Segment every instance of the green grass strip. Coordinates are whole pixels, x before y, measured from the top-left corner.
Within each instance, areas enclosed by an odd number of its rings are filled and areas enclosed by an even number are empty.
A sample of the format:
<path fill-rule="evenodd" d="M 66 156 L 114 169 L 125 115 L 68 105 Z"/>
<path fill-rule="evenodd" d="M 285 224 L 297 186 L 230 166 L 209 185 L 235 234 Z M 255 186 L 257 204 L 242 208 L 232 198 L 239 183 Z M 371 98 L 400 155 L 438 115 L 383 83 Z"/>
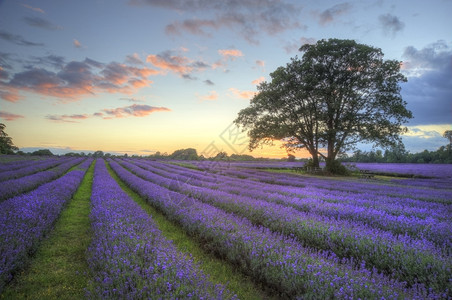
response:
<path fill-rule="evenodd" d="M 89 217 L 90 211 L 90 199 L 94 168 L 94 162 L 87 171 L 81 184 L 71 200 L 63 211 L 54 228 L 47 238 L 43 240 L 32 261 L 28 267 L 20 273 L 16 277 L 1 295 L 0 299 L 82 299 L 86 297 L 84 289 L 87 285 L 89 278 L 89 271 L 85 254 L 91 239 L 91 226 Z"/>
<path fill-rule="evenodd" d="M 178 225 L 171 222 L 160 212 L 150 205 L 136 193 L 129 188 L 114 172 L 107 163 L 107 167 L 111 175 L 118 183 L 125 192 L 149 214 L 156 223 L 159 229 L 166 238 L 172 241 L 179 251 L 189 254 L 200 266 L 203 271 L 210 276 L 211 281 L 218 284 L 227 284 L 227 288 L 235 293 L 241 299 L 271 299 L 271 297 L 263 292 L 265 288 L 256 284 L 247 276 L 240 272 L 223 260 L 218 258 L 211 253 L 204 251 L 200 245 L 191 237 L 182 230 Z"/>

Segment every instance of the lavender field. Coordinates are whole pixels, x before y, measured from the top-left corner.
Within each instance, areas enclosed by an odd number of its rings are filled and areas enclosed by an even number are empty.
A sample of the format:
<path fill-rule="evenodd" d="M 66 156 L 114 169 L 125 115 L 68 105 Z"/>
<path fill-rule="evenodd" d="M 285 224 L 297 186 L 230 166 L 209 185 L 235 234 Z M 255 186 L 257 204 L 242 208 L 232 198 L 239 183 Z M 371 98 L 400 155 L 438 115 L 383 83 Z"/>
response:
<path fill-rule="evenodd" d="M 25 162 L 21 161 L 0 164 L 0 293 L 21 270 L 25 270 L 41 240 L 52 231 L 53 225 L 80 183 L 89 166 L 95 163 L 91 197 L 91 216 L 92 240 L 85 253 L 90 270 L 86 275 L 90 278 L 84 294 L 90 299 L 111 298 L 159 298 L 228 299 L 239 298 L 229 286 L 212 281 L 208 273 L 188 255 L 176 249 L 171 241 L 163 236 L 153 218 L 131 199 L 109 172 L 108 167 L 124 183 L 204 249 L 249 278 L 259 286 L 264 287 L 269 298 L 299 299 L 447 299 L 452 297 L 452 165 L 356 164 L 355 168 L 377 173 L 372 179 L 356 177 L 329 177 L 290 171 L 300 163 L 264 162 L 181 162 L 153 161 L 138 158 L 78 159 L 65 158 Z"/>

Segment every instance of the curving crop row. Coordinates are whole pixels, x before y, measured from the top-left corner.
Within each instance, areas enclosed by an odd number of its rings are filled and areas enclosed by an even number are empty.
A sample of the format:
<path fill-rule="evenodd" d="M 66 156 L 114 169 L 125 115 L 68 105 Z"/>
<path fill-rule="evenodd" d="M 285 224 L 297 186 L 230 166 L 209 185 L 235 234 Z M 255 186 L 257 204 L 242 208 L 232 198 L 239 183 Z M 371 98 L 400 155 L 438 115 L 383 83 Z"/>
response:
<path fill-rule="evenodd" d="M 18 169 L 5 171 L 0 173 L 0 181 L 6 181 L 4 180 L 19 178 L 28 175 L 54 167 L 67 161 L 67 159 L 45 159 L 47 160 L 40 161 L 36 161 L 32 164 Z"/>
<path fill-rule="evenodd" d="M 7 180 L 0 183 L 0 201 L 4 200 L 9 198 L 29 191 L 41 185 L 57 178 L 62 175 L 72 167 L 82 162 L 86 158 L 74 158 L 56 167 L 51 169 L 26 176 L 20 178 Z"/>
<path fill-rule="evenodd" d="M 379 298 L 391 299 L 406 298 L 425 298 L 439 296 L 420 285 L 415 285 L 411 288 L 406 288 L 405 284 L 380 274 L 376 270 L 370 271 L 363 266 L 355 269 L 353 261 L 339 258 L 329 251 L 317 251 L 303 246 L 292 237 L 273 232 L 266 227 L 254 225 L 248 220 L 227 212 L 183 194 L 171 191 L 163 187 L 140 178 L 125 169 L 113 161 L 111 165 L 113 169 L 123 181 L 153 205 L 166 214 L 168 218 L 178 223 L 189 234 L 196 237 L 205 247 L 236 266 L 248 275 L 277 291 L 281 297 L 290 298 L 302 297 L 307 298 L 314 298 L 320 295 L 325 298 L 337 298 L 341 299 L 352 298 L 374 299 Z"/>
<path fill-rule="evenodd" d="M 12 279 L 14 273 L 26 264 L 29 259 L 30 254 L 34 252 L 41 239 L 50 231 L 63 208 L 66 202 L 71 199 L 81 182 L 85 173 L 92 161 L 93 160 L 87 160 L 80 166 L 79 170 L 74 170 L 55 180 L 40 186 L 36 189 L 28 193 L 8 199 L 0 204 L 0 294 L 6 283 Z"/>
<path fill-rule="evenodd" d="M 186 255 L 177 251 L 174 245 L 164 238 L 149 215 L 142 210 L 119 186 L 107 171 L 104 160 L 98 159 L 95 168 L 91 195 L 92 206 L 91 217 L 93 233 L 93 239 L 88 251 L 89 255 L 88 262 L 95 279 L 90 283 L 87 294 L 88 298 L 95 299 L 177 299 L 183 298 L 206 299 L 231 299 L 236 298 L 223 286 L 210 283 L 194 262 Z"/>

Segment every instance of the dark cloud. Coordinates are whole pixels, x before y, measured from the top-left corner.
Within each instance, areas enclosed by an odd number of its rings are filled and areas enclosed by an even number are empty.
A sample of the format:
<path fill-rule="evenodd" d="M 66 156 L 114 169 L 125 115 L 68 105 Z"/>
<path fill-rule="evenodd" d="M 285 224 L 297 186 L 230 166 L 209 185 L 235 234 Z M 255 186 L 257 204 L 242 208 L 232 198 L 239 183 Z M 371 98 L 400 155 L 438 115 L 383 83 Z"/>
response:
<path fill-rule="evenodd" d="M 63 67 L 65 63 L 65 58 L 61 56 L 53 55 L 49 55 L 47 56 L 39 57 L 35 56 L 31 57 L 30 61 L 26 62 L 34 66 L 49 66 L 54 68 L 58 68 L 58 69 Z"/>
<path fill-rule="evenodd" d="M 258 38 L 260 34 L 265 33 L 273 35 L 280 33 L 289 29 L 302 28 L 298 20 L 301 8 L 293 4 L 278 0 L 250 0 L 234 1 L 212 0 L 198 0 L 188 1 L 170 0 L 166 1 L 158 0 L 136 0 L 132 3 L 139 4 L 146 4 L 176 11 L 179 13 L 204 13 L 211 13 L 211 17 L 201 19 L 196 17 L 172 23 L 167 25 L 166 30 L 167 34 L 181 34 L 188 33 L 198 35 L 211 36 L 215 35 L 212 31 L 225 28 L 234 30 L 249 42 L 255 44 L 259 43 Z"/>
<path fill-rule="evenodd" d="M 22 36 L 18 35 L 15 35 L 5 31 L 1 30 L 0 31 L 0 39 L 13 43 L 17 45 L 24 46 L 41 46 L 45 45 L 42 43 L 38 43 L 32 42 L 25 40 Z"/>
<path fill-rule="evenodd" d="M 135 54 L 129 55 L 126 58 L 126 62 L 130 64 L 141 65 L 143 65 L 144 64 L 140 57 L 137 53 L 133 53 Z"/>
<path fill-rule="evenodd" d="M 215 85 L 213 84 L 215 83 L 208 79 L 204 81 L 205 84 L 211 86 Z"/>
<path fill-rule="evenodd" d="M 327 9 L 320 13 L 319 18 L 319 22 L 321 25 L 325 25 L 332 22 L 339 16 L 344 14 L 348 12 L 352 6 L 351 7 L 351 3 L 345 2 L 333 6 Z"/>
<path fill-rule="evenodd" d="M 44 57 L 33 57 L 31 61 L 32 66 L 25 66 L 24 70 L 14 73 L 10 71 L 6 72 L 1 68 L 0 85 L 3 91 L 0 94 L 0 98 L 13 102 L 17 101 L 21 98 L 18 92 L 26 91 L 59 98 L 63 101 L 71 99 L 76 100 L 83 96 L 101 92 L 112 93 L 121 93 L 130 94 L 143 87 L 148 86 L 153 82 L 148 79 L 149 76 L 158 74 L 158 71 L 146 67 L 138 68 L 115 62 L 104 64 L 88 58 L 83 61 L 73 61 L 66 63 L 63 57 L 49 55 Z"/>
<path fill-rule="evenodd" d="M 408 108 L 412 110 L 415 118 L 410 121 L 410 125 L 429 124 L 452 124 L 452 49 L 447 47 L 444 41 L 440 41 L 419 50 L 411 46 L 406 48 L 403 56 L 404 60 L 402 70 L 408 77 L 408 82 L 402 85 L 402 96 L 408 103 Z"/>
<path fill-rule="evenodd" d="M 62 29 L 61 27 L 56 25 L 45 19 L 38 17 L 24 17 L 25 22 L 29 25 L 31 26 L 40 28 L 48 30 L 55 30 Z"/>
<path fill-rule="evenodd" d="M 382 27 L 385 34 L 390 34 L 395 35 L 395 34 L 403 29 L 405 25 L 397 16 L 392 15 L 388 13 L 389 14 L 381 15 L 379 17 L 379 21 Z"/>

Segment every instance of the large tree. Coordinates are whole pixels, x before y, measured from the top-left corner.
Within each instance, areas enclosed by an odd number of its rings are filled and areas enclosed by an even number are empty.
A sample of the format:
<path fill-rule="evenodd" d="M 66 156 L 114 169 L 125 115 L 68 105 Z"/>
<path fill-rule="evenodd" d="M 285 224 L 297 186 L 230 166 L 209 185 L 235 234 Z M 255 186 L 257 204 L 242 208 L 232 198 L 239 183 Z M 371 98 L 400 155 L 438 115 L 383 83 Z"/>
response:
<path fill-rule="evenodd" d="M 8 136 L 8 134 L 4 131 L 6 127 L 6 125 L 2 123 L 0 123 L 0 154 L 13 154 L 14 152 L 15 151 L 20 149 L 14 145 L 12 141 L 12 138 Z"/>
<path fill-rule="evenodd" d="M 394 145 L 401 141 L 399 135 L 407 130 L 401 125 L 412 116 L 401 96 L 399 82 L 407 80 L 400 72 L 400 62 L 393 60 L 383 60 L 383 53 L 380 49 L 358 43 L 352 40 L 329 39 L 319 41 L 313 45 L 304 45 L 299 49 L 303 54 L 301 60 L 296 56 L 284 67 L 280 67 L 270 74 L 272 81 L 261 83 L 258 87 L 258 92 L 251 101 L 249 107 L 241 110 L 234 122 L 248 131 L 250 139 L 249 145 L 250 151 L 263 144 L 270 144 L 275 140 L 282 140 L 284 145 L 289 151 L 301 148 L 307 149 L 312 157 L 314 166 L 318 166 L 320 156 L 327 161 L 327 168 L 333 166 L 337 155 L 343 151 L 351 149 L 359 142 L 369 142 L 384 147 Z"/>

